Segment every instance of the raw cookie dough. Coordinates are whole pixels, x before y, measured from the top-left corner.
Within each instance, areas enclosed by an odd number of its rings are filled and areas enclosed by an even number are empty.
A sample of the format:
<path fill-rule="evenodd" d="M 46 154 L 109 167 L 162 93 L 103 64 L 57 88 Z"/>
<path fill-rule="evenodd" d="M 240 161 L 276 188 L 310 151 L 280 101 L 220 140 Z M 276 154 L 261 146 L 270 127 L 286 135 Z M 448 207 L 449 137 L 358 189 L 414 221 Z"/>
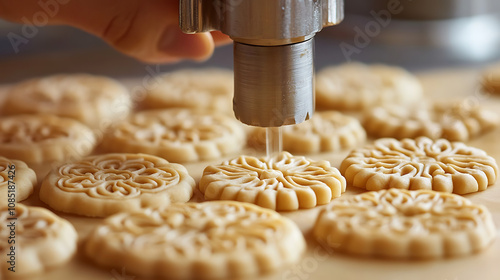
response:
<path fill-rule="evenodd" d="M 377 64 L 371 65 L 367 65 L 359 63 L 347 63 L 340 65 L 326 68 L 318 72 L 316 79 L 316 107 L 320 110 L 326 110 L 330 109 L 339 110 L 360 110 L 387 103 L 396 104 L 411 104 L 420 100 L 423 95 L 423 90 L 419 80 L 414 76 L 402 68 Z"/>
<path fill-rule="evenodd" d="M 151 109 L 170 108 L 176 107 L 181 108 L 203 109 L 232 114 L 232 101 L 234 89 L 234 80 L 232 71 L 223 69 L 210 68 L 204 69 L 185 69 L 163 74 L 153 78 L 154 83 L 145 93 L 144 98 L 141 103 L 142 107 Z"/>
<path fill-rule="evenodd" d="M 73 119 L 59 117 L 52 115 L 19 115 L 3 117 L 0 118 L 0 155 L 12 159 L 16 159 L 24 161 L 29 164 L 37 164 L 63 161 L 71 159 L 76 159 L 89 154 L 93 150 L 96 143 L 96 137 L 90 128 Z"/>
<path fill-rule="evenodd" d="M 364 143 L 366 139 L 366 133 L 360 123 L 356 118 L 334 111 L 323 111 L 319 112 L 315 112 L 311 119 L 302 123 L 295 125 L 282 126 L 282 139 L 283 149 L 292 153 L 308 153 L 331 152 L 350 149 Z M 255 128 L 252 134 L 249 138 L 249 144 L 253 147 L 265 149 L 266 132 L 266 128 Z"/>
<path fill-rule="evenodd" d="M 15 276 L 23 276 L 37 274 L 54 267 L 60 266 L 69 261 L 76 251 L 77 247 L 77 233 L 71 223 L 57 216 L 48 210 L 40 207 L 32 207 L 21 204 L 16 204 L 15 208 L 12 212 L 5 207 L 0 210 L 0 222 L 2 226 L 0 229 L 0 266 L 1 270 L 0 277 L 4 276 L 8 279 Z M 11 246 L 15 246 L 15 273 L 7 269 L 12 265 L 8 262 L 10 258 Z M 9 244 L 9 237 L 12 236 L 11 229 L 7 226 L 13 223 L 15 224 L 15 243 Z M 14 221 L 8 218 L 16 218 Z"/>
<path fill-rule="evenodd" d="M 224 201 L 214 202 L 175 204 L 157 210 L 147 209 L 139 212 L 119 214 L 108 218 L 90 234 L 84 249 L 89 258 L 99 264 L 107 267 L 126 268 L 127 272 L 133 275 L 173 279 L 212 279 L 216 278 L 231 279 L 241 277 L 256 276 L 274 271 L 299 261 L 306 248 L 304 237 L 298 227 L 290 220 L 273 211 L 245 203 Z"/>
<path fill-rule="evenodd" d="M 139 112 L 134 114 L 127 120 L 113 125 L 105 135 L 102 145 L 102 149 L 109 152 L 119 152 L 146 153 L 159 156 L 173 162 L 187 162 L 214 159 L 239 151 L 245 143 L 246 136 L 240 123 L 235 119 L 223 114 L 186 109 L 165 109 Z"/>
<path fill-rule="evenodd" d="M 71 118 L 78 120 L 92 128 L 104 128 L 114 121 L 122 119 L 128 115 L 132 108 L 132 104 L 130 95 L 127 89 L 117 81 L 106 77 L 86 74 L 61 74 L 27 80 L 14 85 L 9 88 L 8 95 L 2 110 L 3 114 L 9 115 L 26 114 L 35 114 L 39 113 L 50 114 Z"/>
<path fill-rule="evenodd" d="M 427 190 L 412 191 L 396 189 L 368 192 L 353 196 L 344 197 L 337 199 L 327 206 L 319 216 L 312 232 L 319 243 L 332 250 L 363 256 L 381 257 L 403 259 L 425 259 L 449 257 L 457 257 L 476 253 L 486 248 L 497 235 L 495 227 L 490 213 L 486 207 L 473 204 L 467 199 L 457 195 Z"/>
<path fill-rule="evenodd" d="M 445 139 L 432 140 L 425 137 L 420 137 L 414 140 L 410 139 L 397 140 L 390 138 L 379 139 L 372 145 L 359 149 L 354 150 L 341 164 L 340 171 L 345 177 L 348 185 L 369 190 L 378 190 L 392 188 L 416 190 L 425 189 L 461 194 L 465 194 L 484 190 L 495 182 L 498 175 L 498 167 L 495 159 L 487 155 L 484 151 L 477 148 L 471 147 L 459 142 L 450 142 Z"/>
<path fill-rule="evenodd" d="M 137 210 L 146 207 L 157 207 L 175 202 L 186 202 L 192 197 L 195 186 L 195 181 L 188 173 L 185 167 L 178 164 L 171 163 L 159 157 L 143 154 L 105 154 L 85 158 L 79 161 L 67 163 L 51 171 L 43 181 L 40 191 L 40 199 L 56 210 L 87 216 L 105 217 L 120 212 Z"/>
<path fill-rule="evenodd" d="M 368 111 L 365 115 L 364 127 L 370 136 L 377 137 L 392 137 L 400 139 L 405 138 L 415 138 L 419 136 L 425 136 L 434 139 L 441 138 L 445 138 L 451 141 L 466 141 L 492 130 L 500 124 L 500 117 L 494 112 L 486 109 L 476 104 L 471 104 L 465 100 L 460 102 L 448 103 L 436 103 L 429 106 L 414 106 L 406 108 L 397 106 L 385 107 L 378 107 Z"/>
<path fill-rule="evenodd" d="M 296 210 L 300 208 L 310 208 L 320 205 L 329 203 L 333 198 L 338 197 L 345 191 L 346 183 L 338 170 L 330 165 L 329 161 L 315 161 L 299 156 L 294 156 L 286 151 L 274 157 L 260 159 L 250 156 L 242 156 L 218 165 L 211 165 L 205 168 L 203 175 L 199 183 L 199 188 L 207 200 L 233 200 L 252 203 L 263 207 L 280 211 L 291 210 Z"/>
<path fill-rule="evenodd" d="M 495 94 L 500 94 L 500 65 L 495 65 L 490 67 L 483 71 L 481 80 L 481 84 L 484 91 Z"/>
<path fill-rule="evenodd" d="M 0 156 L 0 208 L 7 207 L 9 203 L 14 206 L 18 202 L 26 199 L 32 194 L 37 182 L 36 173 L 23 162 L 18 160 L 11 160 Z"/>

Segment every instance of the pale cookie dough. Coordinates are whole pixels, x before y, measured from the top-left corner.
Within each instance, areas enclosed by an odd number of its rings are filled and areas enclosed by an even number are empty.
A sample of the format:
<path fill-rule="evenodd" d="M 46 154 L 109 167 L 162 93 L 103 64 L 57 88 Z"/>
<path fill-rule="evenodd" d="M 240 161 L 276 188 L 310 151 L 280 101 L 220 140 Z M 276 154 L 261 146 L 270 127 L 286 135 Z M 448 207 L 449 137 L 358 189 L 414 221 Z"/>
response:
<path fill-rule="evenodd" d="M 311 119 L 296 125 L 282 126 L 282 141 L 283 149 L 292 153 L 308 153 L 331 152 L 350 149 L 364 143 L 366 139 L 366 133 L 364 129 L 356 118 L 334 111 L 323 111 L 319 112 L 315 112 Z M 266 141 L 266 128 L 255 128 L 249 138 L 249 145 L 257 148 L 261 147 L 265 149 Z"/>
<path fill-rule="evenodd" d="M 0 156 L 0 209 L 9 205 L 14 205 L 18 202 L 26 199 L 32 194 L 37 182 L 36 173 L 23 162 L 18 160 L 11 160 Z"/>
<path fill-rule="evenodd" d="M 488 68 L 482 73 L 481 82 L 482 87 L 485 92 L 496 94 L 500 94 L 500 65 L 495 65 L 497 66 L 492 66 Z"/>
<path fill-rule="evenodd" d="M 29 164 L 36 164 L 63 161 L 65 160 L 79 158 L 87 155 L 93 150 L 96 143 L 96 138 L 91 129 L 77 121 L 72 119 L 59 117 L 51 115 L 15 115 L 0 118 L 0 155 L 12 159 L 16 159 L 24 161 Z"/>
<path fill-rule="evenodd" d="M 387 103 L 394 104 L 412 104 L 420 100 L 423 95 L 423 89 L 418 79 L 410 73 L 402 68 L 376 64 L 374 65 L 367 65 L 359 63 L 349 63 L 326 68 L 318 72 L 316 80 L 316 107 L 321 110 L 329 109 L 342 110 L 360 110 Z"/>
<path fill-rule="evenodd" d="M 0 267 L 1 271 L 0 276 L 4 276 L 8 279 L 17 276 L 35 275 L 57 266 L 60 266 L 69 261 L 76 251 L 78 238 L 77 233 L 72 224 L 54 214 L 46 209 L 39 207 L 31 207 L 21 204 L 17 204 L 13 213 L 10 209 L 4 208 L 0 210 L 0 222 L 2 226 L 0 229 Z M 15 273 L 8 269 L 11 265 L 10 260 L 11 246 L 15 246 Z M 15 224 L 15 233 L 12 233 L 9 225 Z M 9 237 L 14 235 L 15 243 L 9 243 Z M 14 221 L 10 218 L 16 218 Z"/>
<path fill-rule="evenodd" d="M 406 259 L 426 259 L 463 256 L 479 252 L 491 244 L 497 234 L 491 215 L 487 208 L 481 205 L 476 205 L 467 199 L 457 195 L 426 190 L 412 191 L 396 189 L 368 192 L 335 200 L 320 213 L 313 230 L 314 236 L 322 245 L 335 251 L 364 256 Z"/>
<path fill-rule="evenodd" d="M 408 108 L 395 106 L 387 107 L 378 107 L 366 112 L 363 124 L 368 134 L 374 137 L 392 137 L 400 139 L 405 138 L 415 138 L 419 136 L 425 136 L 434 139 L 441 138 L 445 138 L 451 141 L 465 141 L 485 133 L 497 127 L 500 123 L 500 117 L 494 112 L 486 109 L 476 104 L 471 104 L 465 100 L 460 102 L 448 103 L 437 103 L 427 106 L 420 105 L 409 107 Z"/>
<path fill-rule="evenodd" d="M 214 159 L 239 151 L 245 143 L 246 136 L 241 125 L 237 120 L 226 115 L 210 112 L 203 112 L 187 109 L 165 109 L 139 112 L 133 115 L 127 120 L 113 125 L 105 136 L 102 145 L 103 150 L 111 152 L 119 152 L 146 153 L 159 156 L 173 162 L 184 162 Z"/>
<path fill-rule="evenodd" d="M 188 173 L 185 167 L 178 164 L 173 164 L 159 157 L 143 154 L 106 154 L 84 158 L 79 161 L 67 163 L 52 171 L 45 177 L 40 190 L 40 199 L 56 210 L 87 216 L 105 217 L 119 212 L 139 210 L 144 207 L 157 207 L 169 204 L 173 202 L 186 202 L 192 197 L 195 186 L 195 181 Z"/>
<path fill-rule="evenodd" d="M 119 214 L 108 218 L 90 234 L 84 249 L 89 258 L 99 264 L 107 267 L 126 268 L 127 272 L 132 275 L 174 279 L 233 279 L 241 277 L 253 277 L 278 270 L 299 261 L 306 248 L 304 237 L 298 227 L 290 220 L 273 211 L 245 203 L 225 201 L 217 202 L 174 204 L 157 210 L 147 209 L 139 212 Z"/>
<path fill-rule="evenodd" d="M 141 103 L 142 107 L 153 109 L 178 107 L 179 108 L 189 108 L 210 110 L 232 114 L 232 101 L 234 89 L 234 80 L 232 71 L 228 70 L 213 68 L 207 68 L 205 69 L 186 69 L 164 74 L 153 78 L 152 86 L 145 92 L 143 101 Z"/>
<path fill-rule="evenodd" d="M 252 203 L 263 207 L 280 211 L 295 210 L 302 208 L 309 208 L 328 203 L 334 198 L 339 197 L 345 192 L 346 184 L 345 180 L 337 169 L 331 166 L 328 161 L 315 161 L 299 156 L 294 156 L 287 152 L 283 152 L 271 158 L 258 158 L 250 156 L 242 156 L 218 165 L 211 165 L 205 168 L 203 175 L 199 183 L 199 188 L 206 200 L 233 200 Z"/>
<path fill-rule="evenodd" d="M 444 139 L 432 140 L 425 137 L 420 137 L 416 139 L 404 139 L 400 141 L 390 138 L 378 139 L 374 144 L 361 149 L 354 150 L 341 164 L 340 171 L 345 177 L 348 185 L 369 190 L 378 190 L 392 188 L 416 190 L 424 189 L 461 194 L 465 194 L 484 190 L 495 182 L 498 175 L 498 167 L 495 159 L 487 155 L 484 151 L 477 148 L 471 147 L 459 142 L 450 142 Z"/>
<path fill-rule="evenodd" d="M 38 113 L 51 114 L 76 119 L 90 127 L 95 128 L 104 128 L 114 121 L 122 119 L 128 115 L 132 108 L 132 103 L 130 95 L 127 89 L 117 81 L 106 77 L 83 74 L 61 74 L 46 77 L 27 80 L 14 85 L 9 88 L 8 95 L 3 108 L 2 112 L 7 115 L 28 114 L 34 114 Z"/>

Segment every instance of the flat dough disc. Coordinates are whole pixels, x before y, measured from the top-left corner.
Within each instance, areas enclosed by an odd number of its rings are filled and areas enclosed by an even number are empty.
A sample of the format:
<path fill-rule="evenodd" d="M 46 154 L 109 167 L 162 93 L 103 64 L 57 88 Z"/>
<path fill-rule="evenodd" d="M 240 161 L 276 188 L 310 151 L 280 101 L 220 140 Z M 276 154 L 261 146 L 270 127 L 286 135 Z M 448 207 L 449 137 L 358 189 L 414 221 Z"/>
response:
<path fill-rule="evenodd" d="M 340 198 L 328 205 L 319 216 L 313 230 L 315 238 L 325 247 L 331 250 L 364 256 L 411 259 L 424 259 L 462 256 L 475 253 L 486 248 L 497 235 L 490 212 L 484 206 L 472 204 L 469 200 L 458 195 L 450 194 L 428 190 L 411 191 L 396 189 L 368 192 L 358 195 Z"/>
<path fill-rule="evenodd" d="M 299 228 L 290 220 L 273 211 L 245 203 L 225 201 L 214 202 L 175 204 L 156 210 L 148 209 L 132 213 L 123 213 L 107 218 L 89 236 L 84 249 L 89 258 L 99 264 L 107 267 L 126 268 L 127 273 L 158 278 L 179 279 L 212 279 L 216 278 L 231 279 L 241 277 L 256 276 L 277 270 L 299 261 L 306 248 L 305 240 Z"/>
<path fill-rule="evenodd" d="M 379 139 L 372 145 L 352 151 L 341 164 L 340 171 L 345 177 L 348 185 L 369 190 L 378 190 L 392 188 L 415 190 L 424 189 L 465 194 L 484 190 L 496 181 L 498 174 L 498 167 L 495 159 L 489 156 L 482 150 L 468 146 L 460 142 L 450 142 L 445 139 L 432 140 L 425 137 L 420 137 L 414 140 L 410 139 L 397 140 L 390 138 Z"/>
<path fill-rule="evenodd" d="M 175 202 L 186 202 L 192 197 L 195 185 L 195 181 L 188 173 L 185 167 L 178 164 L 171 163 L 159 157 L 142 154 L 105 154 L 85 158 L 78 161 L 67 163 L 53 170 L 45 177 L 40 190 L 40 199 L 56 210 L 87 216 L 105 217 L 120 212 L 137 210 L 146 207 L 157 207 Z"/>
<path fill-rule="evenodd" d="M 345 190 L 346 185 L 345 180 L 337 169 L 331 166 L 328 161 L 315 161 L 299 156 L 294 156 L 286 152 L 271 158 L 258 158 L 250 156 L 241 156 L 232 160 L 224 162 L 218 165 L 211 165 L 205 168 L 203 175 L 199 183 L 199 188 L 207 200 L 233 200 L 252 203 L 263 207 L 280 211 L 295 210 L 302 208 L 309 208 L 328 203 L 335 197 L 340 197 Z"/>
<path fill-rule="evenodd" d="M 36 173 L 23 162 L 18 160 L 11 160 L 0 156 L 0 208 L 7 207 L 10 201 L 11 205 L 12 205 L 29 197 L 33 192 L 33 190 L 37 183 Z"/>

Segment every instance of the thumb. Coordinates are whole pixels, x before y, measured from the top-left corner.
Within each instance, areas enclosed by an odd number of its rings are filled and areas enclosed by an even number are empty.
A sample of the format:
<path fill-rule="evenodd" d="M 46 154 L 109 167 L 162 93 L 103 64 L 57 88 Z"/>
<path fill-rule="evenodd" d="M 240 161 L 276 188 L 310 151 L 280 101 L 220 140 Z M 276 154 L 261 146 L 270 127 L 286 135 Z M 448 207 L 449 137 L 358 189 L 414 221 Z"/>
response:
<path fill-rule="evenodd" d="M 190 34 L 183 34 L 178 25 L 178 0 L 110 0 L 106 1 L 98 0 L 75 1 L 65 0 L 32 0 L 16 1 L 0 0 L 0 6 L 4 10 L 0 15 L 14 21 L 20 22 L 23 17 L 27 17 L 43 10 L 44 6 L 52 5 L 52 10 L 57 12 L 52 13 L 48 24 L 67 24 L 81 29 L 100 37 L 118 50 L 128 55 L 143 61 L 153 63 L 160 63 L 173 62 L 183 59 L 204 60 L 212 55 L 214 48 L 214 41 L 210 33 Z"/>

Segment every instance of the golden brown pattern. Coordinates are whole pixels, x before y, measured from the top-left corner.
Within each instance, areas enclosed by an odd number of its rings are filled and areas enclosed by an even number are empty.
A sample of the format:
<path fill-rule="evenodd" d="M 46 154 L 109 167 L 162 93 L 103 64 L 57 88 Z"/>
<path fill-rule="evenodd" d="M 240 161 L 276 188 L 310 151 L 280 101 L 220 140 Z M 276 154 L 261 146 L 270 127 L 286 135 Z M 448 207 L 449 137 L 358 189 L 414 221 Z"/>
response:
<path fill-rule="evenodd" d="M 420 137 L 415 140 L 409 139 L 398 140 L 389 138 L 379 139 L 371 146 L 355 150 L 342 162 L 340 170 L 350 185 L 369 190 L 377 190 L 390 188 L 411 189 L 426 189 L 463 194 L 485 190 L 490 185 L 495 182 L 498 174 L 498 167 L 496 161 L 482 150 L 468 146 L 459 142 L 450 142 L 444 139 L 432 140 L 425 137 Z"/>

